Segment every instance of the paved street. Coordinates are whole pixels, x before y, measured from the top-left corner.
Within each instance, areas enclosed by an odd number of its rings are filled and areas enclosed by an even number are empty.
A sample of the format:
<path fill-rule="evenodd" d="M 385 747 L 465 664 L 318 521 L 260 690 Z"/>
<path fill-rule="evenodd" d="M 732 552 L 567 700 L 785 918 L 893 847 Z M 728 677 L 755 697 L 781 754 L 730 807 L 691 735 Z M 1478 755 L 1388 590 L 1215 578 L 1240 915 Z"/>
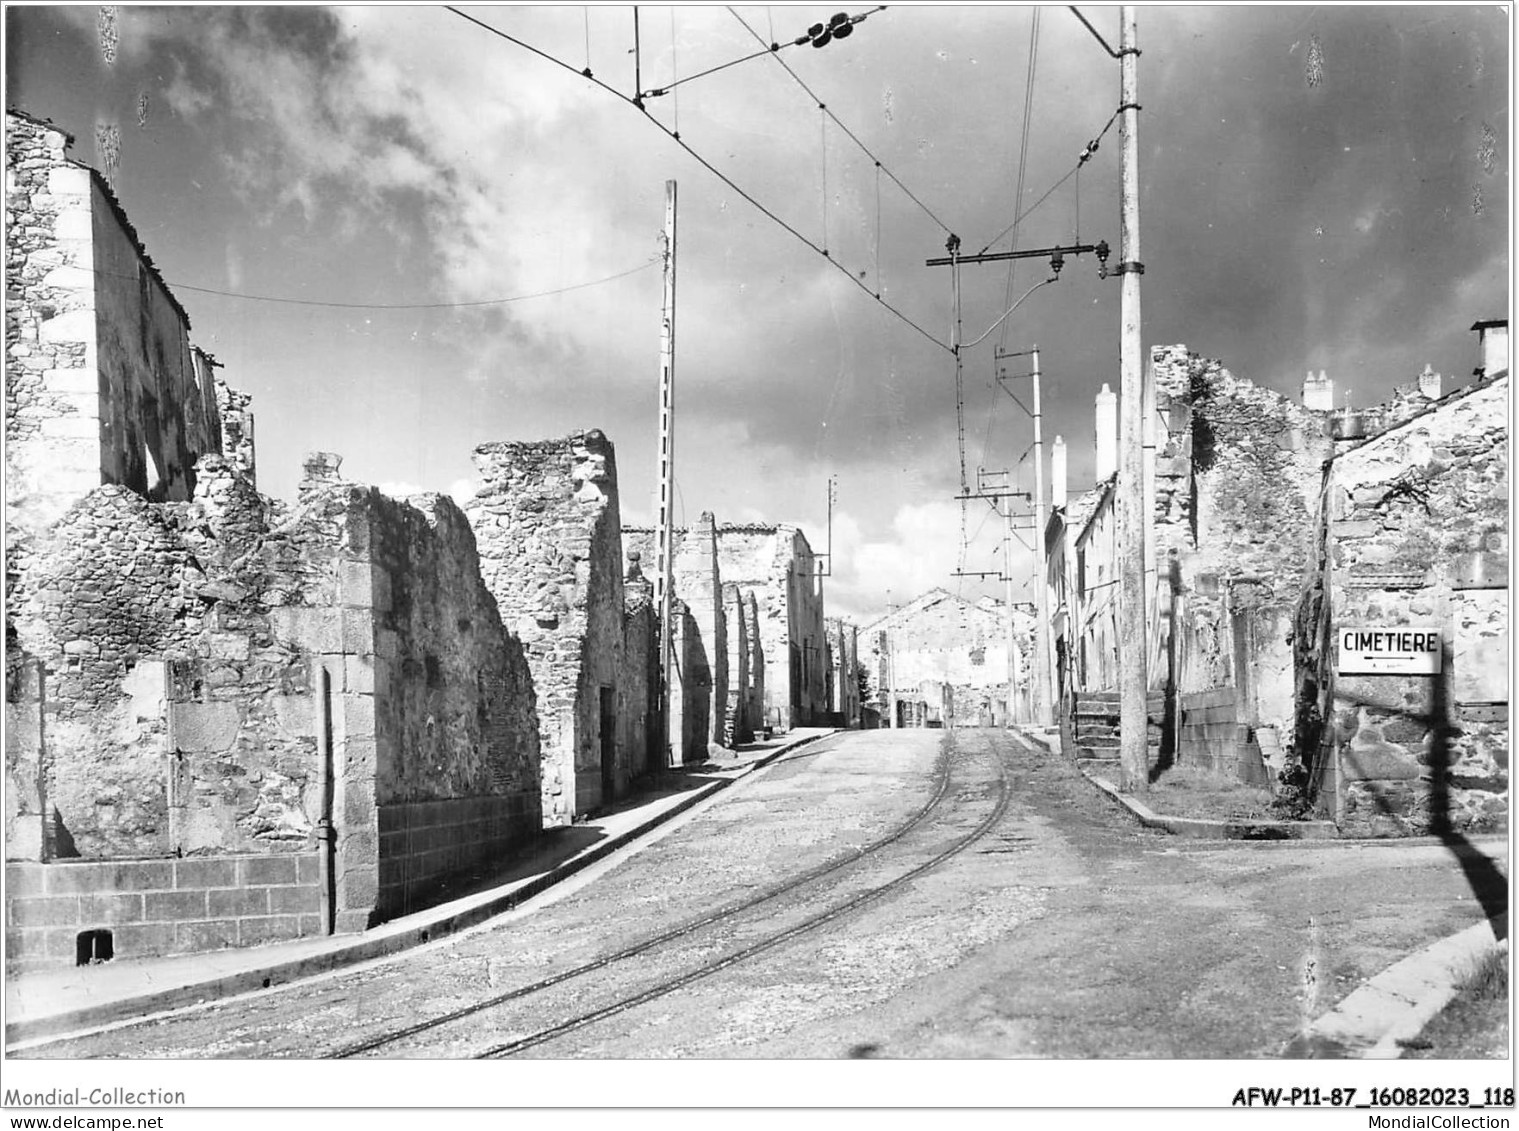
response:
<path fill-rule="evenodd" d="M 691 1057 L 1244 1057 L 1277 1055 L 1300 1026 L 1402 956 L 1481 918 L 1459 862 L 1437 844 L 1247 844 L 1187 841 L 1139 829 L 1068 766 L 1002 731 L 852 731 L 794 752 L 672 823 L 610 867 L 479 929 L 363 968 L 24 1053 L 36 1057 Z"/>

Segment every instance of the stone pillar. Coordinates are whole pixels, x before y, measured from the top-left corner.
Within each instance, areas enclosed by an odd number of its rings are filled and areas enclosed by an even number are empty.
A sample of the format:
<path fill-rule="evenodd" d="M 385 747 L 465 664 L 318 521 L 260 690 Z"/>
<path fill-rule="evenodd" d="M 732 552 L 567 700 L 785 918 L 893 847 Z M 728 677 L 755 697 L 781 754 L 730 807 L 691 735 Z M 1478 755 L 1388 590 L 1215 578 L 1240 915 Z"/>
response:
<path fill-rule="evenodd" d="M 1117 395 L 1112 392 L 1108 384 L 1104 383 L 1095 400 L 1096 462 L 1095 476 L 1098 483 L 1112 476 L 1118 469 L 1118 410 Z"/>

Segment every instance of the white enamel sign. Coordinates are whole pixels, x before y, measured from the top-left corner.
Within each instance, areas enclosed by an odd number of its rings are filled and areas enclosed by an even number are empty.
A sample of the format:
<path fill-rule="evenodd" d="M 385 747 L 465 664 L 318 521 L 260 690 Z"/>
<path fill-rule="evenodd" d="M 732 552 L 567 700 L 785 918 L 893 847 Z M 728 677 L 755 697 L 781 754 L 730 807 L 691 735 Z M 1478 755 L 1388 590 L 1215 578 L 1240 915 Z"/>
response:
<path fill-rule="evenodd" d="M 1441 670 L 1441 638 L 1438 628 L 1425 626 L 1371 626 L 1359 625 L 1342 627 L 1337 630 L 1338 658 L 1338 672 L 1343 675 L 1366 674 L 1429 675 L 1439 674 Z"/>

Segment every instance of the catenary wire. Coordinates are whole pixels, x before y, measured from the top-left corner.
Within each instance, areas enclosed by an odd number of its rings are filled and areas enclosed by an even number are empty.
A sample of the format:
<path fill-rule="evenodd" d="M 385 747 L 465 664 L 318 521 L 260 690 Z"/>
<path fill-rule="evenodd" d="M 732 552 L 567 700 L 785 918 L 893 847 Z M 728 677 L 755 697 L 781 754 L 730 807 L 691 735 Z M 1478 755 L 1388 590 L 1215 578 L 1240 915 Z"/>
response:
<path fill-rule="evenodd" d="M 164 284 L 176 290 L 193 292 L 240 300 L 303 306 L 346 309 L 385 310 L 418 310 L 472 308 L 506 304 L 557 295 L 604 284 L 635 274 L 659 263 L 661 258 L 656 257 L 637 266 L 609 276 L 550 290 L 502 298 L 455 302 L 427 303 L 366 303 L 313 300 L 251 294 L 208 288 L 165 279 Z M 137 277 L 95 269 L 93 273 L 99 276 L 125 279 Z"/>
<path fill-rule="evenodd" d="M 947 352 L 953 352 L 952 347 L 924 328 L 895 306 L 882 298 L 841 264 L 831 258 L 826 249 L 820 247 L 764 205 L 658 120 L 645 113 L 645 118 L 679 146 L 691 157 L 751 205 L 800 242 L 821 256 L 846 278 L 885 309 L 924 338 Z M 550 63 L 583 78 L 625 103 L 641 110 L 634 100 L 601 80 L 584 74 L 558 58 L 453 6 L 445 5 L 443 9 L 492 34 L 524 49 Z"/>
<path fill-rule="evenodd" d="M 1073 176 L 1096 152 L 1102 139 L 1122 112 L 1121 108 L 1115 111 L 1098 135 L 1084 148 L 1075 165 L 1056 182 L 1037 200 L 1025 210 L 1018 214 L 1012 222 L 982 248 L 980 254 L 984 254 L 1041 205 Z"/>
<path fill-rule="evenodd" d="M 819 107 L 885 174 L 894 184 L 936 224 L 947 234 L 952 234 L 950 228 L 888 168 L 873 153 L 826 105 L 789 65 L 777 55 L 776 60 Z M 758 33 L 730 6 L 727 11 L 756 39 L 760 39 Z M 883 6 L 872 11 L 883 11 Z"/>

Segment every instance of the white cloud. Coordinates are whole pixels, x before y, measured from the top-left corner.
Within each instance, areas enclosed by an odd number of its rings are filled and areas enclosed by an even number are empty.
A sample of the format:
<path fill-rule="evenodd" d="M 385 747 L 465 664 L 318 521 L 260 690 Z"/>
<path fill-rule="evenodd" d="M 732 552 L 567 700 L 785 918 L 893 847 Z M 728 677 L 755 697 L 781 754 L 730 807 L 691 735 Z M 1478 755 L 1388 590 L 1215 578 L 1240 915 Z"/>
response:
<path fill-rule="evenodd" d="M 870 537 L 852 514 L 841 512 L 834 513 L 834 563 L 829 595 L 830 612 L 864 622 L 886 613 L 888 605 L 901 606 L 936 587 L 973 599 L 985 593 L 1002 597 L 1004 585 L 994 577 L 980 581 L 955 576 L 956 572 L 1000 571 L 1003 567 L 1003 522 L 981 502 L 973 502 L 966 512 L 962 538 L 962 517 L 958 501 L 935 502 L 902 506 L 895 512 L 888 535 Z M 1027 599 L 1023 591 L 1032 567 L 1032 554 L 1015 541 L 1013 554 L 1014 600 Z M 962 539 L 966 546 L 962 562 Z"/>

